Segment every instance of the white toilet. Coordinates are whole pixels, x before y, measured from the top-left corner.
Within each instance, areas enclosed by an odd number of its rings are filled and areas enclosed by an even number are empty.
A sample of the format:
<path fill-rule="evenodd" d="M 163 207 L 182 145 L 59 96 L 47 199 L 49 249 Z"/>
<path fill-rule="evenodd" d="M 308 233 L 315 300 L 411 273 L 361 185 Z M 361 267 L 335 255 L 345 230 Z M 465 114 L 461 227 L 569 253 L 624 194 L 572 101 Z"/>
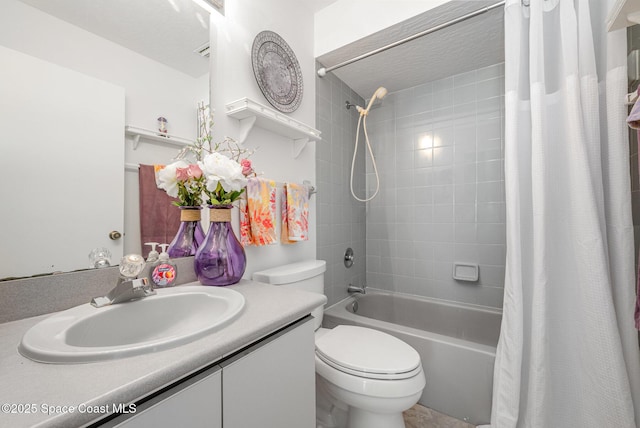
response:
<path fill-rule="evenodd" d="M 318 428 L 404 428 L 402 412 L 416 404 L 426 384 L 419 355 L 411 346 L 392 336 L 376 330 L 356 326 L 340 325 L 332 329 L 320 328 L 324 309 L 320 307 L 311 313 L 315 318 L 317 416 Z M 254 273 L 253 279 L 260 282 L 291 287 L 323 294 L 326 261 L 312 260 L 282 266 Z"/>

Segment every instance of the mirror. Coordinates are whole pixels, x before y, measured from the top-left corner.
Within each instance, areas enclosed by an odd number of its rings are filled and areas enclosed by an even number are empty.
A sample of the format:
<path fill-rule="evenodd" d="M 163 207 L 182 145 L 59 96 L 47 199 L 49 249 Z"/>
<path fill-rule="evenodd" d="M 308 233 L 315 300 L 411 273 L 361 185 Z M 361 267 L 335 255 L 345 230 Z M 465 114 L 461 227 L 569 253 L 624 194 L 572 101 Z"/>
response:
<path fill-rule="evenodd" d="M 3 211 L 0 227 L 4 241 L 1 254 L 0 279 L 89 268 L 89 252 L 96 247 L 106 247 L 112 252 L 111 265 L 117 264 L 123 253 L 140 252 L 137 165 L 167 163 L 177 154 L 176 146 L 142 140 L 134 151 L 131 137 L 125 135 L 124 126 L 156 130 L 158 117 L 166 117 L 169 134 L 193 141 L 197 132 L 197 103 L 209 98 L 209 63 L 207 53 L 209 37 L 209 11 L 190 0 L 147 0 L 140 2 L 116 0 L 3 0 L 0 4 L 0 50 L 4 62 L 0 75 L 3 94 L 10 93 L 13 99 L 3 95 L 0 105 L 0 125 L 13 130 L 0 137 L 3 152 L 0 176 L 6 184 L 2 189 Z M 112 240 L 109 234 L 117 231 L 123 238 Z M 78 218 L 99 223 L 79 224 Z"/>

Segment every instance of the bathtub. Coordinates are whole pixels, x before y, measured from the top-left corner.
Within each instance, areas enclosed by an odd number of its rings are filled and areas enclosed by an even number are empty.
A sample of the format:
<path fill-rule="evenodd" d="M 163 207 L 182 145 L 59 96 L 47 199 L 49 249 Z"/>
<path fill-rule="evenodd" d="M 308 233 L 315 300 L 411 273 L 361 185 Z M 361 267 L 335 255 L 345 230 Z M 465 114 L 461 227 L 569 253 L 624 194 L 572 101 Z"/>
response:
<path fill-rule="evenodd" d="M 490 423 L 493 370 L 502 312 L 496 309 L 368 289 L 366 295 L 356 295 L 342 301 L 325 310 L 323 326 L 329 328 L 344 324 L 368 327 L 386 332 L 406 342 L 419 352 L 427 382 L 419 403 L 430 408 L 476 425 Z"/>

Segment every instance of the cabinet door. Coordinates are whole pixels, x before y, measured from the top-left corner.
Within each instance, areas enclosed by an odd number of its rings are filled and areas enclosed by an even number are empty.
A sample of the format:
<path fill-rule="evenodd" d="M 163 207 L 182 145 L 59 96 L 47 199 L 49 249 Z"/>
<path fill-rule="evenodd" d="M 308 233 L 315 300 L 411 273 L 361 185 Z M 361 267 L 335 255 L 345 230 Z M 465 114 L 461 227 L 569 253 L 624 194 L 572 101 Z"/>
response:
<path fill-rule="evenodd" d="M 270 428 L 315 428 L 315 349 L 313 323 L 311 317 L 305 319 L 254 347 L 222 364 L 223 368 L 223 427 L 228 428 L 247 428 L 251 427 Z"/>
<path fill-rule="evenodd" d="M 222 412 L 221 371 L 217 366 L 212 372 L 208 371 L 189 380 L 140 405 L 134 415 L 124 415 L 106 424 L 105 427 L 132 428 L 222 428 Z"/>

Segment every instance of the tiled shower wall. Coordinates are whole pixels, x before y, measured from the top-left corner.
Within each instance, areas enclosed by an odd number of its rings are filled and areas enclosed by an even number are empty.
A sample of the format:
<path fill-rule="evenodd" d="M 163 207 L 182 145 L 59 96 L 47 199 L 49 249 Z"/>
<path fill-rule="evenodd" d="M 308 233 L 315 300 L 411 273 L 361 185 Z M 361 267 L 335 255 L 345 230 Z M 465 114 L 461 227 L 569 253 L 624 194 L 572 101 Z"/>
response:
<path fill-rule="evenodd" d="M 328 299 L 327 306 L 337 302 L 347 297 L 347 287 L 349 283 L 360 286 L 364 284 L 366 268 L 365 245 L 365 204 L 357 201 L 351 197 L 349 183 L 357 120 L 358 116 L 354 108 L 346 109 L 345 104 L 347 100 L 354 104 L 363 105 L 363 99 L 330 72 L 325 78 L 316 78 L 316 126 L 321 132 L 322 140 L 316 143 L 317 219 L 317 259 L 327 260 L 327 271 L 325 275 L 325 293 Z M 365 173 L 365 163 L 360 149 L 354 171 L 354 188 L 364 193 Z M 355 263 L 350 269 L 345 268 L 343 261 L 346 248 L 353 248 L 355 255 Z"/>
<path fill-rule="evenodd" d="M 502 307 L 506 245 L 503 153 L 504 105 L 504 64 L 498 64 L 389 94 L 368 116 L 367 123 L 380 177 L 380 194 L 367 206 L 366 225 L 367 283 L 370 287 L 487 306 Z M 463 282 L 452 279 L 453 267 L 456 262 L 480 264 L 479 282 Z M 371 193 L 375 188 L 375 179 L 371 162 L 367 161 L 367 187 Z"/>

